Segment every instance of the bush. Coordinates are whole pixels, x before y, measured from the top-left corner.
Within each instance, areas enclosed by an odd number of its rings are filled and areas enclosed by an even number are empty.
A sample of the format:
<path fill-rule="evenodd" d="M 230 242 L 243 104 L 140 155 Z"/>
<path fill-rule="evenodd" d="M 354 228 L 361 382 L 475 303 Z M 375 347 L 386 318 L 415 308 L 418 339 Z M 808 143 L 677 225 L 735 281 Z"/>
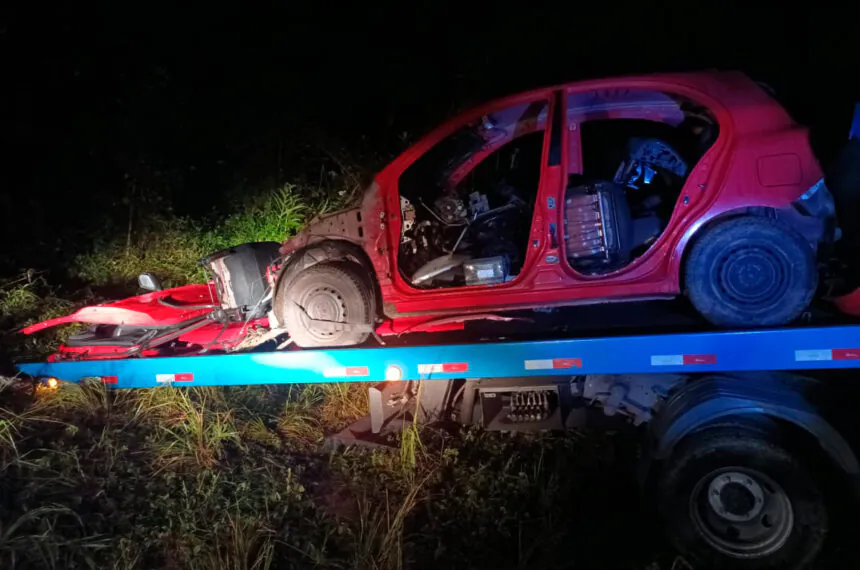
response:
<path fill-rule="evenodd" d="M 9 360 L 25 357 L 32 358 L 42 356 L 55 350 L 58 342 L 65 339 L 77 329 L 73 327 L 66 327 L 43 334 L 30 336 L 20 335 L 18 331 L 23 327 L 33 323 L 57 317 L 66 314 L 75 308 L 75 304 L 57 296 L 44 279 L 30 271 L 16 278 L 0 283 L 0 366 L 6 367 Z"/>
<path fill-rule="evenodd" d="M 206 275 L 198 265 L 199 259 L 207 253 L 207 234 L 202 225 L 183 218 L 150 218 L 146 228 L 139 231 L 134 241 L 130 243 L 117 239 L 97 242 L 91 252 L 80 256 L 73 261 L 72 270 L 74 276 L 96 285 L 130 281 L 143 272 L 151 272 L 159 276 L 167 286 L 203 281 Z"/>
<path fill-rule="evenodd" d="M 309 214 L 320 212 L 327 204 L 320 202 L 309 205 L 296 186 L 287 184 L 269 193 L 253 195 L 235 205 L 236 212 L 225 217 L 215 217 L 201 222 L 182 217 L 169 215 L 151 216 L 135 231 L 131 238 L 114 236 L 96 242 L 91 252 L 75 258 L 71 268 L 74 276 L 97 285 L 131 281 L 143 272 L 153 272 L 168 286 L 206 281 L 207 275 L 198 263 L 201 258 L 215 251 L 238 244 L 257 241 L 281 241 L 295 234 L 304 224 Z"/>

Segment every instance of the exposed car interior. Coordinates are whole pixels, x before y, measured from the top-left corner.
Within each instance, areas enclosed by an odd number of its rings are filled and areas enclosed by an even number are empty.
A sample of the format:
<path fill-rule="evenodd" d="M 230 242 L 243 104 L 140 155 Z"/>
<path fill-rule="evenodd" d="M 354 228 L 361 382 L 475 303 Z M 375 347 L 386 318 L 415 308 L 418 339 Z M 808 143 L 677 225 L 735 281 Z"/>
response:
<path fill-rule="evenodd" d="M 502 283 L 514 279 L 522 270 L 539 182 L 548 103 L 539 101 L 506 108 L 465 126 L 443 139 L 405 170 L 400 180 L 401 234 L 398 263 L 401 274 L 413 287 L 425 289 Z M 581 274 L 598 275 L 618 270 L 646 252 L 667 227 L 689 173 L 718 137 L 718 124 L 708 110 L 684 99 L 657 92 L 632 91 L 572 95 L 568 102 L 568 120 L 577 123 L 581 153 L 580 168 L 571 168 L 565 195 L 565 246 L 568 263 Z"/>
<path fill-rule="evenodd" d="M 540 175 L 546 116 L 546 101 L 507 108 L 460 129 L 436 145 L 406 170 L 400 180 L 401 220 L 401 239 L 398 262 L 401 274 L 414 287 L 428 289 L 469 285 L 497 284 L 511 280 L 520 272 L 523 265 Z"/>
<path fill-rule="evenodd" d="M 667 95 L 656 94 L 674 105 L 674 110 L 658 121 L 638 118 L 604 118 L 599 115 L 584 114 L 586 119 L 579 125 L 582 154 L 582 173 L 570 175 L 565 196 L 565 244 L 568 261 L 573 268 L 581 273 L 592 275 L 608 273 L 622 268 L 647 251 L 667 227 L 683 187 L 691 170 L 718 137 L 718 127 L 716 121 L 707 110 L 688 101 L 669 99 Z"/>

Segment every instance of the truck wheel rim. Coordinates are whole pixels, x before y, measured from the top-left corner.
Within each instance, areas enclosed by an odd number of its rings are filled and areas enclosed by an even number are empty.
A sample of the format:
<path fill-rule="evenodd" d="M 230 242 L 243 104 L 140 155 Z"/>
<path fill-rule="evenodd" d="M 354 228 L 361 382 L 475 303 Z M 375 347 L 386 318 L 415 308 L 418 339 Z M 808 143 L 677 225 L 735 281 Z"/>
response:
<path fill-rule="evenodd" d="M 347 323 L 347 307 L 344 297 L 336 290 L 330 287 L 317 287 L 307 292 L 301 300 L 300 305 L 302 309 L 301 322 L 308 333 L 319 340 L 331 340 L 340 330 L 335 323 Z"/>
<path fill-rule="evenodd" d="M 716 280 L 726 297 L 732 302 L 739 305 L 768 307 L 780 301 L 788 290 L 789 280 L 784 261 L 778 253 L 762 247 L 742 247 L 732 251 L 722 259 L 717 268 Z"/>
<path fill-rule="evenodd" d="M 764 557 L 780 549 L 789 538 L 794 524 L 793 509 L 787 495 L 777 483 L 757 470 L 739 467 L 732 467 L 713 471 L 699 480 L 690 497 L 690 513 L 693 522 L 702 537 L 715 549 L 734 558 L 744 559 Z"/>

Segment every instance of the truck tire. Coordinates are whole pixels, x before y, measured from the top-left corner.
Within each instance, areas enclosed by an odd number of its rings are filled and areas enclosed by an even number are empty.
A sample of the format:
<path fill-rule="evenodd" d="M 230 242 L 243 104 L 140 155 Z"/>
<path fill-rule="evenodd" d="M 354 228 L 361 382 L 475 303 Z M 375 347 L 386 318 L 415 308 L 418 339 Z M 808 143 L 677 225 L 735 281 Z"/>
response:
<path fill-rule="evenodd" d="M 802 568 L 814 558 L 823 544 L 828 524 L 824 500 L 816 484 L 790 453 L 768 439 L 768 435 L 743 428 L 720 427 L 703 431 L 682 442 L 661 471 L 657 484 L 658 507 L 674 544 L 690 561 L 695 568 L 784 569 Z"/>
<path fill-rule="evenodd" d="M 360 344 L 366 340 L 369 335 L 368 327 L 373 323 L 373 296 L 360 267 L 353 263 L 340 261 L 319 263 L 303 270 L 280 288 L 276 301 L 280 306 L 285 328 L 295 344 L 302 348 L 348 346 Z M 335 323 L 343 323 L 347 326 L 339 326 Z"/>
<path fill-rule="evenodd" d="M 754 217 L 740 217 L 721 222 L 696 239 L 684 268 L 687 295 L 699 313 L 715 325 L 737 327 L 780 326 L 796 320 L 810 303 L 817 287 L 818 274 L 814 250 L 802 237 L 779 226 L 774 220 Z"/>

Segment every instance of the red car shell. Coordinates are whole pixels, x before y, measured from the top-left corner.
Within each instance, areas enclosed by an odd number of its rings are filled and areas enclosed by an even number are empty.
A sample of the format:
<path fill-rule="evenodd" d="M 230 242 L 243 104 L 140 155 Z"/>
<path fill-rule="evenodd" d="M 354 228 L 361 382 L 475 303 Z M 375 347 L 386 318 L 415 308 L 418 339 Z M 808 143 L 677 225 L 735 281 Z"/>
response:
<path fill-rule="evenodd" d="M 681 293 L 681 270 L 686 248 L 704 226 L 717 219 L 756 208 L 789 210 L 792 203 L 823 176 L 809 143 L 807 130 L 795 123 L 781 106 L 751 79 L 737 72 L 703 72 L 592 80 L 540 89 L 494 101 L 449 120 L 413 145 L 378 174 L 358 206 L 319 219 L 282 245 L 281 252 L 289 257 L 316 244 L 337 242 L 359 248 L 377 281 L 388 332 L 414 328 L 417 323 L 459 315 L 508 310 L 616 301 L 670 298 Z M 561 112 L 563 123 L 562 157 L 558 166 L 548 166 L 549 128 L 545 129 L 542 170 L 523 271 L 513 280 L 500 284 L 428 289 L 413 288 L 398 270 L 398 246 L 401 235 L 401 217 L 398 181 L 409 166 L 455 130 L 500 108 L 546 100 L 548 114 L 525 129 L 537 130 L 551 124 L 553 115 Z M 719 126 L 719 137 L 689 173 L 667 226 L 649 250 L 627 265 L 609 274 L 587 275 L 576 272 L 567 261 L 562 240 L 551 237 L 550 227 L 564 228 L 563 201 L 567 176 L 582 173 L 582 152 L 579 123 L 594 118 L 627 118 L 666 121 L 670 112 L 658 101 L 642 101 L 640 105 L 612 104 L 614 97 L 629 90 L 652 90 L 684 97 L 709 109 Z M 496 148 L 481 150 L 467 162 L 473 168 Z M 569 97 L 597 103 L 569 108 Z M 397 326 L 406 317 L 410 326 Z M 467 172 L 454 172 L 458 180 Z"/>
<path fill-rule="evenodd" d="M 375 329 L 379 335 L 459 329 L 470 319 L 509 320 L 495 314 L 499 311 L 604 302 L 671 298 L 681 293 L 681 272 L 686 248 L 706 225 L 729 215 L 765 209 L 785 212 L 788 220 L 795 211 L 791 205 L 823 176 L 809 144 L 806 130 L 794 123 L 783 108 L 753 81 L 736 72 L 705 72 L 594 80 L 540 89 L 494 101 L 458 116 L 425 136 L 380 172 L 356 206 L 315 220 L 279 248 L 284 258 L 271 268 L 276 289 L 304 267 L 329 257 L 347 257 L 363 265 L 376 284 L 382 318 Z M 519 117 L 501 140 L 491 140 L 449 175 L 448 182 L 455 184 L 497 149 L 520 135 L 544 130 L 542 166 L 523 268 L 513 280 L 501 284 L 422 289 L 412 287 L 398 269 L 398 249 L 401 239 L 401 206 L 398 182 L 406 169 L 441 141 L 465 125 L 514 104 L 547 110 Z M 631 105 L 625 97 L 631 90 L 673 94 L 705 106 L 718 124 L 719 136 L 688 174 L 666 227 L 644 254 L 613 272 L 596 275 L 579 274 L 567 261 L 563 240 L 551 233 L 552 228 L 564 228 L 564 193 L 568 176 L 582 173 L 581 123 L 593 119 L 641 119 L 671 123 L 679 111 L 658 98 L 645 98 Z M 178 327 L 212 313 L 217 295 L 212 283 L 164 290 L 82 309 L 73 314 L 29 326 L 21 332 L 29 334 L 60 324 L 76 322 L 139 327 Z M 176 340 L 193 349 L 231 350 L 240 346 L 251 329 L 264 330 L 271 325 L 266 317 L 248 322 L 207 321 L 204 326 L 185 329 Z M 122 358 L 130 355 L 128 347 L 102 343 L 96 346 L 64 346 L 54 358 Z M 550 125 L 562 124 L 561 160 L 549 165 Z M 842 310 L 856 311 L 855 295 Z M 144 349 L 139 356 L 162 354 L 157 349 Z"/>

